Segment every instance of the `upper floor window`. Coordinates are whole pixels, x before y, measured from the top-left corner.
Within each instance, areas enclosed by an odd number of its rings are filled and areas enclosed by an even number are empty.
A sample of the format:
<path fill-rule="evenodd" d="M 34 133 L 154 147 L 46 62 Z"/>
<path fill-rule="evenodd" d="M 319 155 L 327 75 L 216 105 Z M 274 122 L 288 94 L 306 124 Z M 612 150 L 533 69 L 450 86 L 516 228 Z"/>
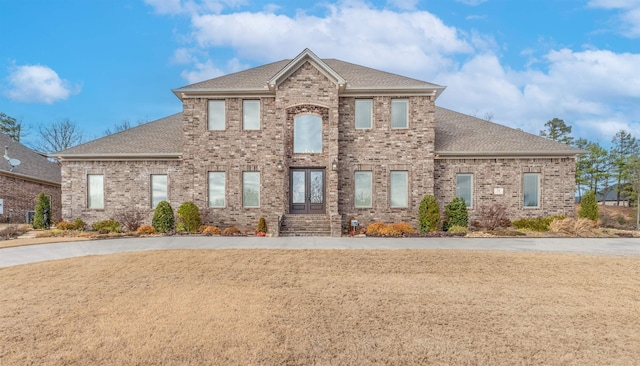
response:
<path fill-rule="evenodd" d="M 356 171 L 354 176 L 355 186 L 355 207 L 360 208 L 365 208 L 372 207 L 372 171 Z"/>
<path fill-rule="evenodd" d="M 104 175 L 87 175 L 87 200 L 88 208 L 97 209 L 104 209 Z"/>
<path fill-rule="evenodd" d="M 540 173 L 525 173 L 523 176 L 523 207 L 536 208 L 540 207 Z"/>
<path fill-rule="evenodd" d="M 409 103 L 408 99 L 392 99 L 391 104 L 391 128 L 408 128 L 408 107 Z"/>
<path fill-rule="evenodd" d="M 320 116 L 311 114 L 304 114 L 294 117 L 294 153 L 322 153 L 322 119 Z"/>
<path fill-rule="evenodd" d="M 225 207 L 225 196 L 226 174 L 225 172 L 208 172 L 208 190 L 209 194 L 208 201 L 208 206 L 220 208 L 221 207 Z"/>
<path fill-rule="evenodd" d="M 225 100 L 208 100 L 208 130 L 224 130 L 226 125 L 225 120 Z"/>
<path fill-rule="evenodd" d="M 243 130 L 260 130 L 260 100 L 243 100 Z"/>
<path fill-rule="evenodd" d="M 371 99 L 356 99 L 355 104 L 355 127 L 358 129 L 368 129 L 372 128 L 372 106 L 373 104 Z"/>
<path fill-rule="evenodd" d="M 151 204 L 152 208 L 155 208 L 159 202 L 168 200 L 167 187 L 167 175 L 151 175 Z"/>
<path fill-rule="evenodd" d="M 466 204 L 467 209 L 472 207 L 473 178 L 473 174 L 457 174 L 456 179 L 456 197 L 463 198 Z"/>
<path fill-rule="evenodd" d="M 408 207 L 408 171 L 391 171 L 390 176 L 390 207 Z"/>

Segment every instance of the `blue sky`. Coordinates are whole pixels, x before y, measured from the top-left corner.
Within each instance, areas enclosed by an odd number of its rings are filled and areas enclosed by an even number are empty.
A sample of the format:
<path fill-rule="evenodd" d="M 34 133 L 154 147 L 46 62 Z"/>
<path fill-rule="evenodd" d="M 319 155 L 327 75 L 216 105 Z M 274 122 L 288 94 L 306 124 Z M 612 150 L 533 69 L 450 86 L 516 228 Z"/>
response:
<path fill-rule="evenodd" d="M 0 111 L 14 117 L 32 130 L 27 140 L 35 139 L 37 126 L 68 118 L 78 124 L 88 138 L 100 137 L 105 130 L 123 122 L 151 121 L 180 111 L 181 105 L 170 89 L 277 60 L 292 58 L 307 47 L 322 58 L 335 58 L 447 86 L 437 103 L 444 107 L 538 134 L 545 122 L 557 116 L 573 127 L 573 135 L 606 144 L 622 128 L 640 138 L 640 0 L 437 0 L 325 1 L 321 2 L 224 0 L 0 0 Z"/>

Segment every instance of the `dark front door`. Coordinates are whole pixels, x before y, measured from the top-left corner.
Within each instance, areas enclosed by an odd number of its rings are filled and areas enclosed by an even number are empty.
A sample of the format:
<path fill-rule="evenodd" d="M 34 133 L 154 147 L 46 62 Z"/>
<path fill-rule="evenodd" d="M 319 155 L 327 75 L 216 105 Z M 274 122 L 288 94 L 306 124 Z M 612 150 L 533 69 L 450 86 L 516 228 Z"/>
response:
<path fill-rule="evenodd" d="M 309 214 L 321 214 L 325 213 L 325 173 L 324 169 L 291 169 L 290 173 L 290 213 Z"/>

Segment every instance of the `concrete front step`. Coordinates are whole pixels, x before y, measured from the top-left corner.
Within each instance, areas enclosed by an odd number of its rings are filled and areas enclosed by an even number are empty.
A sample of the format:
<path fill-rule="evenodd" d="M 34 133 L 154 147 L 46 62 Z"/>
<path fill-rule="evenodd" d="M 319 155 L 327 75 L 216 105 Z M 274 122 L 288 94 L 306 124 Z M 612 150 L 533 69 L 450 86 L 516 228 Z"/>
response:
<path fill-rule="evenodd" d="M 306 215 L 288 214 L 284 216 L 280 230 L 280 236 L 331 236 L 331 223 L 329 217 L 326 215 Z"/>

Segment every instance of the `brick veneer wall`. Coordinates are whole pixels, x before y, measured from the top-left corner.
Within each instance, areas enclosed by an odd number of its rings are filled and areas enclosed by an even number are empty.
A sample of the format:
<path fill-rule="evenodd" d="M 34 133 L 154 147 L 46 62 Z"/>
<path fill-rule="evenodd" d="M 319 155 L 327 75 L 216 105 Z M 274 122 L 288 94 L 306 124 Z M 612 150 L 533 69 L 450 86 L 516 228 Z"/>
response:
<path fill-rule="evenodd" d="M 145 224 L 151 224 L 153 213 L 151 206 L 151 191 L 150 182 L 152 174 L 166 174 L 168 182 L 168 200 L 175 211 L 187 196 L 183 194 L 185 178 L 180 161 L 62 161 L 62 206 L 62 219 L 69 221 L 80 217 L 90 225 L 96 221 L 114 218 L 121 212 L 126 211 L 138 210 L 145 215 Z M 87 204 L 87 178 L 88 174 L 100 174 L 104 176 L 104 209 L 88 209 Z"/>
<path fill-rule="evenodd" d="M 52 223 L 61 219 L 61 189 L 59 185 L 43 183 L 24 179 L 14 176 L 0 174 L 0 198 L 4 200 L 3 204 L 4 208 L 4 214 L 0 216 L 0 222 L 6 223 L 9 218 L 11 223 L 26 223 L 26 212 L 35 210 L 37 196 L 42 192 L 51 196 L 51 217 Z"/>
<path fill-rule="evenodd" d="M 444 207 L 456 196 L 456 174 L 461 173 L 473 173 L 473 188 L 472 207 L 469 211 L 470 222 L 479 219 L 479 207 L 484 205 L 501 204 L 506 206 L 509 220 L 562 214 L 570 217 L 574 217 L 575 158 L 549 158 L 547 159 L 443 159 L 435 161 L 435 196 L 444 214 Z M 540 208 L 523 208 L 523 173 L 540 173 Z M 494 194 L 494 188 L 503 188 L 503 194 Z"/>
<path fill-rule="evenodd" d="M 424 194 L 434 194 L 434 184 L 435 105 L 432 97 L 409 97 L 409 129 L 391 129 L 391 97 L 378 96 L 373 98 L 373 127 L 369 129 L 355 129 L 355 98 L 340 98 L 340 137 L 339 141 L 340 187 L 339 209 L 343 219 L 343 225 L 348 226 L 347 222 L 350 216 L 358 219 L 361 228 L 376 220 L 388 223 L 404 221 L 415 225 L 418 206 Z M 409 188 L 408 208 L 390 208 L 390 172 L 396 170 L 408 170 Z M 372 172 L 373 203 L 371 208 L 356 208 L 354 202 L 354 173 L 360 170 Z"/>

